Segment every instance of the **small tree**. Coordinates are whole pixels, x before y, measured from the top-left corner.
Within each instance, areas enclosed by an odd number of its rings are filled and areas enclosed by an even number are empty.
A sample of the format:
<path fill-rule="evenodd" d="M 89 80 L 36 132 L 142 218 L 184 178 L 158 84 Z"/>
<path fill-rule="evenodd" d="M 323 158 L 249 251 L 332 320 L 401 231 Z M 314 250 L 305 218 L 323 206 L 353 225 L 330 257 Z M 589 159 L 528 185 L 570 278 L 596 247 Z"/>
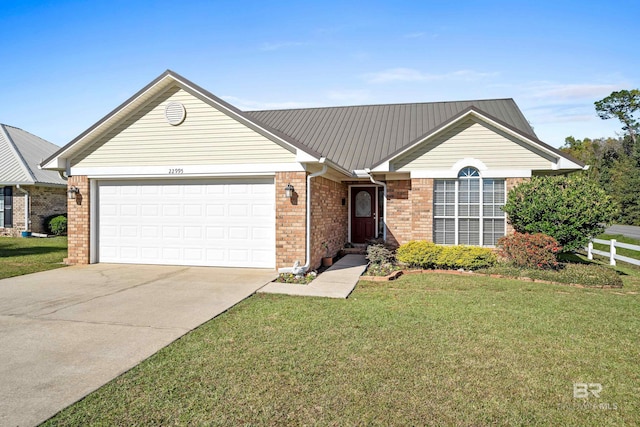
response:
<path fill-rule="evenodd" d="M 528 182 L 521 184 L 510 191 L 504 208 L 515 231 L 522 233 L 543 233 L 556 239 L 565 252 L 576 250 L 585 246 L 590 239 L 603 232 L 606 225 L 616 217 L 616 207 L 611 198 L 595 183 L 578 174 L 570 177 L 563 176 L 541 177 L 534 177 Z"/>

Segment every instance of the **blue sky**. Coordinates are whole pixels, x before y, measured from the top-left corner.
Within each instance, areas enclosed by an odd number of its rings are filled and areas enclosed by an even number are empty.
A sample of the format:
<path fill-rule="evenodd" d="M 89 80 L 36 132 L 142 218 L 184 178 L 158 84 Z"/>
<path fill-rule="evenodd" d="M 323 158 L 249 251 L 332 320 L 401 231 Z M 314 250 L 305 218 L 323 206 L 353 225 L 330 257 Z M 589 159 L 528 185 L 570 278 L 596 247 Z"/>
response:
<path fill-rule="evenodd" d="M 2 44 L 0 121 L 29 131 L 59 145 L 64 145 L 167 69 L 171 69 L 242 109 L 261 109 L 500 98 L 514 98 L 541 139 L 554 146 L 561 146 L 566 136 L 585 137 L 615 136 L 622 128 L 617 121 L 598 119 L 592 103 L 616 90 L 640 87 L 639 25 L 640 2 L 634 1 L 402 1 L 175 1 L 0 1 L 0 38 Z"/>

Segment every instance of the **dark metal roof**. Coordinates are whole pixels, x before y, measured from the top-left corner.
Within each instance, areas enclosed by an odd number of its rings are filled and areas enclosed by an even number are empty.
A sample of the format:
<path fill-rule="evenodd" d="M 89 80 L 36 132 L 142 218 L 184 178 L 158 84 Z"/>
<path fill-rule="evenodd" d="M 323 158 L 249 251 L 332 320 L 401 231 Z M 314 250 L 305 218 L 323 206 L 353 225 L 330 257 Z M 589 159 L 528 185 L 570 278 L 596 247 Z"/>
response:
<path fill-rule="evenodd" d="M 537 137 L 513 99 L 495 99 L 464 101 L 356 106 L 244 112 L 245 114 L 270 127 L 298 141 L 315 152 L 319 153 L 343 168 L 350 171 L 372 167 L 415 142 L 471 107 L 499 120 L 523 134 L 537 141 Z"/>

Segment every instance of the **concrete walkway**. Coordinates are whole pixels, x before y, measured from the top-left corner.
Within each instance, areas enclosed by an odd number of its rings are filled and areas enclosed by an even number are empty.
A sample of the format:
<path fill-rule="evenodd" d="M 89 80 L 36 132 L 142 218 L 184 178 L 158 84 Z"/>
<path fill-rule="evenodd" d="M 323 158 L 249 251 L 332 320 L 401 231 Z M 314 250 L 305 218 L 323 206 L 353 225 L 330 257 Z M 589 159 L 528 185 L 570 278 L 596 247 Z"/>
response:
<path fill-rule="evenodd" d="M 361 275 L 366 268 L 367 262 L 364 255 L 349 254 L 343 257 L 332 266 L 321 274 L 308 285 L 281 283 L 272 282 L 262 288 L 257 292 L 264 293 L 285 294 L 289 295 L 310 296 L 334 298 L 347 298 L 355 287 Z"/>
<path fill-rule="evenodd" d="M 38 424 L 139 363 L 186 333 L 228 309 L 250 295 L 278 275 L 272 270 L 196 267 L 96 264 L 65 268 L 0 280 L 0 426 L 28 426 Z"/>

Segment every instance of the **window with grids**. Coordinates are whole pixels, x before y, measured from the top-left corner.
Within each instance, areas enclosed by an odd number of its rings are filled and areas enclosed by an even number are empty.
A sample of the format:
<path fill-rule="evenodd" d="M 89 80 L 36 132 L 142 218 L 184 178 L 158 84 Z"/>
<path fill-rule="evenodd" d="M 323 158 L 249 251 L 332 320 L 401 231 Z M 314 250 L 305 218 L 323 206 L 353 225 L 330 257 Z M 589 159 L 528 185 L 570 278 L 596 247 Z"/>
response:
<path fill-rule="evenodd" d="M 448 179 L 434 180 L 434 242 L 440 244 L 458 244 L 488 246 L 494 246 L 499 238 L 505 235 L 506 227 L 506 218 L 502 208 L 505 202 L 506 195 L 505 180 L 481 178 L 477 169 L 468 167 L 461 170 L 458 175 L 458 179 Z"/>

